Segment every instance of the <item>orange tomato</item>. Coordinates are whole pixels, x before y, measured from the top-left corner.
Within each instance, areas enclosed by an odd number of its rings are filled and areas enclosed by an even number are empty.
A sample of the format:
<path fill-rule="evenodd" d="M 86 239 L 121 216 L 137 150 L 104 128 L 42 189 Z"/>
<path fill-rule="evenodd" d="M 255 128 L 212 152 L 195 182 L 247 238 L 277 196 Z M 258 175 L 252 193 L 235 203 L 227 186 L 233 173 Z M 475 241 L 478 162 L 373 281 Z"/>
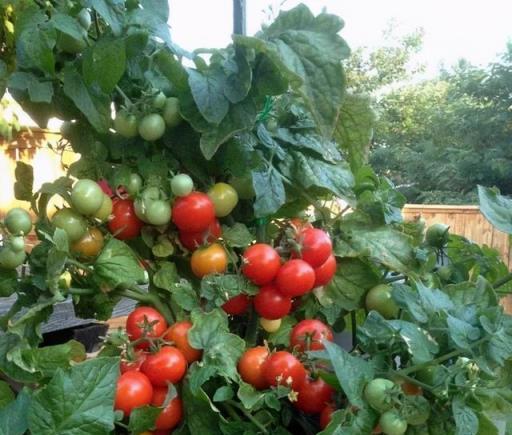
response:
<path fill-rule="evenodd" d="M 198 249 L 192 254 L 191 261 L 191 265 L 192 271 L 197 277 L 201 278 L 208 274 L 225 272 L 228 262 L 227 253 L 221 245 L 217 243 L 214 243 L 205 248 Z"/>
<path fill-rule="evenodd" d="M 88 229 L 84 236 L 71 246 L 71 250 L 76 253 L 82 257 L 95 257 L 99 254 L 102 249 L 104 245 L 104 239 L 103 235 L 99 229 L 93 227 Z"/>
<path fill-rule="evenodd" d="M 182 352 L 186 359 L 189 364 L 195 361 L 200 360 L 202 355 L 202 351 L 194 348 L 190 345 L 188 338 L 188 332 L 193 326 L 191 322 L 187 321 L 175 322 L 170 328 L 169 328 L 164 337 L 165 340 L 174 342 L 174 345 Z"/>

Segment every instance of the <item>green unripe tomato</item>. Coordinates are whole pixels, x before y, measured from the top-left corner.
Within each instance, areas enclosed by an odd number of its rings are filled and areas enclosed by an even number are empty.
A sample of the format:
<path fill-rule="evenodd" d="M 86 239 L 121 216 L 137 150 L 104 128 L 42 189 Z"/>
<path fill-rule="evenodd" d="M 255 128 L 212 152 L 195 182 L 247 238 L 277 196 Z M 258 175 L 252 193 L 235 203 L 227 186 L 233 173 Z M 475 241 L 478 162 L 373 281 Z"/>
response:
<path fill-rule="evenodd" d="M 14 236 L 16 237 L 11 237 L 9 241 L 9 246 L 11 250 L 15 252 L 19 252 L 24 251 L 25 247 L 25 241 L 23 237 L 21 236 Z"/>
<path fill-rule="evenodd" d="M 77 19 L 80 24 L 86 31 L 90 29 L 91 23 L 91 16 L 89 11 L 85 8 L 78 13 L 77 18 Z"/>
<path fill-rule="evenodd" d="M 91 216 L 98 212 L 102 205 L 104 198 L 104 194 L 100 186 L 95 181 L 87 179 L 82 179 L 77 181 L 73 187 L 71 194 L 71 202 L 75 210 L 86 216 Z"/>
<path fill-rule="evenodd" d="M 101 206 L 99 210 L 95 213 L 94 217 L 102 222 L 106 222 L 112 214 L 113 208 L 113 204 L 111 199 L 108 195 L 104 194 L 103 201 Z"/>
<path fill-rule="evenodd" d="M 5 248 L 0 249 L 0 267 L 7 269 L 14 269 L 23 264 L 26 258 L 26 254 L 23 250 L 18 252 L 15 252 L 9 248 L 3 247 Z"/>
<path fill-rule="evenodd" d="M 147 187 L 142 193 L 134 202 L 134 210 L 137 217 L 144 222 L 150 223 L 147 218 L 146 214 L 149 204 L 155 201 L 159 201 L 161 198 L 161 193 L 159 188 L 155 187 Z"/>
<path fill-rule="evenodd" d="M 241 177 L 230 177 L 229 183 L 236 191 L 240 199 L 249 200 L 255 197 L 255 193 L 254 188 L 252 182 L 252 174 L 249 172 Z"/>
<path fill-rule="evenodd" d="M 380 284 L 368 291 L 365 301 L 367 309 L 376 311 L 387 319 L 392 319 L 398 317 L 399 307 L 393 299 L 391 293 L 391 286 L 386 284 Z"/>
<path fill-rule="evenodd" d="M 380 412 L 386 411 L 392 408 L 393 404 L 391 396 L 396 389 L 397 388 L 395 383 L 385 378 L 376 378 L 369 382 L 364 389 L 364 397 L 371 407 Z"/>
<path fill-rule="evenodd" d="M 208 191 L 208 195 L 214 204 L 215 210 L 215 215 L 218 217 L 224 217 L 230 214 L 231 212 L 236 206 L 238 202 L 238 195 L 236 191 L 233 187 L 226 183 L 217 183 Z"/>
<path fill-rule="evenodd" d="M 52 223 L 58 228 L 60 228 L 66 232 L 68 238 L 71 243 L 75 242 L 81 239 L 85 234 L 87 230 L 87 223 L 85 219 L 79 214 L 73 210 L 69 208 L 63 208 L 55 213 L 52 219 Z"/>
<path fill-rule="evenodd" d="M 180 104 L 178 99 L 174 97 L 169 97 L 166 101 L 163 111 L 163 117 L 167 126 L 172 128 L 178 125 L 182 122 L 182 118 L 180 114 Z"/>
<path fill-rule="evenodd" d="M 131 197 L 135 197 L 140 191 L 142 187 L 143 181 L 140 175 L 136 174 L 137 173 L 134 173 L 130 174 L 129 180 L 126 186 L 125 187 L 126 191 Z"/>
<path fill-rule="evenodd" d="M 186 174 L 178 174 L 171 179 L 171 190 L 175 196 L 186 196 L 192 192 L 194 186 L 192 178 Z"/>
<path fill-rule="evenodd" d="M 171 207 L 169 202 L 164 200 L 156 200 L 154 201 L 149 201 L 146 205 L 145 215 L 146 219 L 149 224 L 158 226 L 165 225 L 169 223 L 171 218 Z"/>
<path fill-rule="evenodd" d="M 154 98 L 153 96 L 152 106 L 156 109 L 160 109 L 164 108 L 165 105 L 167 100 L 165 95 L 163 92 L 159 92 Z"/>
<path fill-rule="evenodd" d="M 406 420 L 401 417 L 394 411 L 387 411 L 381 415 L 379 420 L 379 424 L 383 433 L 387 435 L 403 435 L 407 430 L 408 426 Z"/>
<path fill-rule="evenodd" d="M 432 247 L 437 248 L 443 248 L 448 241 L 449 235 L 449 226 L 441 223 L 436 223 L 427 228 L 425 239 L 427 244 Z"/>
<path fill-rule="evenodd" d="M 32 227 L 32 223 L 30 215 L 26 210 L 17 207 L 9 210 L 4 220 L 4 223 L 8 231 L 13 235 L 26 235 L 31 232 Z"/>
<path fill-rule="evenodd" d="M 135 116 L 124 111 L 120 111 L 116 116 L 114 120 L 114 128 L 118 134 L 126 138 L 131 138 L 136 137 L 138 133 L 137 120 Z"/>
<path fill-rule="evenodd" d="M 138 126 L 139 135 L 146 141 L 153 141 L 157 140 L 162 137 L 165 132 L 165 122 L 161 115 L 153 113 L 145 116 L 140 122 Z"/>

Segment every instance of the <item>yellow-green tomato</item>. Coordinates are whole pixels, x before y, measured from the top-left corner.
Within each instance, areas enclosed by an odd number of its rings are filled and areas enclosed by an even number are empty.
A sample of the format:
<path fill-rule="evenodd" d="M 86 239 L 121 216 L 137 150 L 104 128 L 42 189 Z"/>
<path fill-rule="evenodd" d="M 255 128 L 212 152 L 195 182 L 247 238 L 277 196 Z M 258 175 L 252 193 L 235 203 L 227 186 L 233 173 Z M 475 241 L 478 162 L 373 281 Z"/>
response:
<path fill-rule="evenodd" d="M 5 218 L 4 223 L 8 231 L 13 235 L 27 235 L 31 231 L 32 227 L 32 223 L 30 215 L 27 211 L 21 208 L 14 208 L 9 210 Z"/>
<path fill-rule="evenodd" d="M 365 303 L 366 301 L 366 307 L 368 310 L 372 310 L 376 311 L 381 314 L 384 318 L 388 319 L 392 319 L 398 317 L 399 308 L 396 303 L 392 297 L 391 292 L 391 286 L 386 284 L 381 284 L 373 288 L 367 293 Z"/>
<path fill-rule="evenodd" d="M 55 213 L 52 219 L 52 223 L 57 227 L 65 231 L 71 243 L 75 242 L 81 239 L 85 234 L 87 230 L 87 222 L 81 215 L 77 213 L 73 210 L 68 208 L 63 208 Z"/>
<path fill-rule="evenodd" d="M 2 248 L 0 251 L 0 267 L 7 269 L 14 269 L 19 266 L 25 261 L 26 255 L 24 251 L 15 252 L 9 248 Z"/>
<path fill-rule="evenodd" d="M 75 210 L 86 216 L 92 216 L 101 208 L 104 198 L 104 194 L 99 185 L 95 181 L 87 179 L 82 179 L 77 181 L 72 190 L 71 195 L 71 202 Z"/>
<path fill-rule="evenodd" d="M 106 222 L 108 220 L 112 213 L 113 208 L 113 204 L 111 199 L 108 195 L 104 194 L 103 201 L 101 206 L 99 210 L 95 213 L 94 217 L 102 222 Z"/>
<path fill-rule="evenodd" d="M 14 236 L 16 237 L 11 237 L 9 241 L 9 246 L 12 251 L 17 252 L 23 251 L 25 248 L 25 241 L 23 237 L 21 236 Z"/>
<path fill-rule="evenodd" d="M 153 141 L 157 140 L 162 137 L 165 131 L 165 122 L 161 115 L 154 113 L 145 116 L 140 122 L 138 126 L 138 130 L 139 134 L 144 140 L 149 141 Z"/>
<path fill-rule="evenodd" d="M 282 321 L 281 319 L 272 320 L 261 317 L 260 316 L 259 322 L 261 326 L 265 331 L 269 333 L 273 333 L 278 331 L 281 325 Z"/>
<path fill-rule="evenodd" d="M 178 99 L 174 97 L 169 97 L 166 101 L 163 111 L 163 117 L 167 126 L 172 128 L 180 124 L 182 120 L 180 113 L 180 104 Z"/>
<path fill-rule="evenodd" d="M 220 182 L 215 184 L 208 192 L 208 195 L 212 201 L 214 205 L 215 209 L 215 215 L 218 217 L 224 217 L 231 213 L 231 212 L 236 206 L 238 202 L 238 195 L 235 189 L 229 184 Z"/>

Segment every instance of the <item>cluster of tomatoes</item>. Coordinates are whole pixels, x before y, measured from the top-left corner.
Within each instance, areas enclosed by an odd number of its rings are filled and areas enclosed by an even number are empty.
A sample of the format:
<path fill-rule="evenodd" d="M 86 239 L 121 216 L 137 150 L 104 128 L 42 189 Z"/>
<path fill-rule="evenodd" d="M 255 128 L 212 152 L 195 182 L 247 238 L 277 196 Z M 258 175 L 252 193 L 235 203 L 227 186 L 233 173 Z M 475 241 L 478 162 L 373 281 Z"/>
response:
<path fill-rule="evenodd" d="M 167 434 L 182 421 L 183 413 L 183 407 L 181 399 L 178 395 L 175 388 L 186 374 L 188 365 L 201 359 L 202 352 L 190 346 L 188 339 L 188 332 L 192 325 L 189 321 L 176 322 L 169 327 L 164 317 L 156 309 L 149 307 L 138 307 L 127 317 L 126 330 L 131 343 L 126 347 L 125 356 L 120 365 L 121 374 L 117 383 L 115 401 L 115 409 L 123 412 L 124 416 L 128 417 L 134 409 L 147 405 L 160 407 L 161 411 L 155 422 L 156 434 L 161 435 Z"/>
<path fill-rule="evenodd" d="M 293 239 L 288 243 L 291 247 L 289 259 L 283 261 L 278 251 L 270 245 L 262 243 L 255 244 L 246 249 L 242 257 L 242 273 L 253 283 L 259 287 L 259 291 L 253 301 L 255 310 L 261 317 L 260 322 L 263 328 L 269 332 L 274 332 L 280 327 L 281 319 L 291 312 L 294 298 L 299 298 L 317 287 L 326 285 L 333 277 L 336 271 L 336 261 L 332 251 L 332 243 L 328 234 L 324 231 L 313 227 L 309 224 L 297 220 L 291 224 L 295 234 Z M 226 303 L 223 307 L 228 314 L 236 315 L 243 314 L 251 302 L 247 295 L 239 295 Z"/>
<path fill-rule="evenodd" d="M 26 258 L 25 247 L 25 241 L 24 236 L 28 235 L 32 228 L 32 223 L 30 215 L 26 210 L 19 208 L 12 208 L 6 215 L 2 225 L 2 246 L 0 249 L 0 267 L 6 269 L 14 269 L 24 263 Z"/>
<path fill-rule="evenodd" d="M 305 352 L 311 350 L 320 350 L 324 348 L 323 340 L 333 341 L 333 331 L 321 321 L 312 319 L 307 319 L 298 323 L 292 330 L 290 336 L 290 347 L 291 351 L 283 350 L 272 352 L 265 346 L 258 346 L 247 349 L 238 362 L 238 370 L 242 379 L 257 389 L 261 390 L 280 385 L 290 387 L 292 391 L 289 396 L 292 403 L 297 409 L 307 414 L 320 414 L 320 427 L 325 428 L 329 422 L 334 409 L 333 398 L 335 390 L 312 370 L 307 369 L 308 359 Z"/>
<path fill-rule="evenodd" d="M 147 141 L 154 141 L 159 139 L 164 135 L 166 128 L 173 128 L 180 124 L 182 120 L 179 101 L 176 97 L 167 97 L 163 92 L 156 90 L 151 90 L 134 104 L 130 104 L 129 109 L 121 109 L 116 115 L 114 122 L 114 128 L 118 134 L 126 138 L 134 138 L 138 135 Z"/>

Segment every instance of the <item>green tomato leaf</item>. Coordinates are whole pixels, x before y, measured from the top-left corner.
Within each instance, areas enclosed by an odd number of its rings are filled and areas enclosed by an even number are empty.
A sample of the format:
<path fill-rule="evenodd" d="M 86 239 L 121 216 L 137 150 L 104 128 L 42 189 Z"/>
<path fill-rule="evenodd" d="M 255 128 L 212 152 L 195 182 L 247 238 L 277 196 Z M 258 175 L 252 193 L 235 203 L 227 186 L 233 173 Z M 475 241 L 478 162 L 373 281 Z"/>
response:
<path fill-rule="evenodd" d="M 14 401 L 15 397 L 13 392 L 9 385 L 4 381 L 0 381 L 0 409 L 4 407 L 13 401 Z"/>
<path fill-rule="evenodd" d="M 116 382 L 119 375 L 119 358 L 96 358 L 79 364 L 66 371 L 59 369 L 49 383 L 34 394 L 28 417 L 29 428 L 32 433 L 53 435 L 59 433 L 73 435 L 102 435 L 113 430 L 115 416 L 113 408 Z"/>
<path fill-rule="evenodd" d="M 274 214 L 286 201 L 286 194 L 282 179 L 278 171 L 274 167 L 260 169 L 262 170 L 253 171 L 252 176 L 254 190 L 256 195 L 256 199 L 254 203 L 254 209 L 255 217 L 263 217 Z"/>
<path fill-rule="evenodd" d="M 16 400 L 3 407 L 0 407 L 0 422 L 3 422 L 0 426 L 0 435 L 21 435 L 25 434 L 28 428 L 27 417 L 30 408 L 31 400 L 30 394 L 27 389 L 23 389 L 18 395 Z"/>
<path fill-rule="evenodd" d="M 323 158 L 325 161 L 333 163 L 342 160 L 342 157 L 334 142 L 330 141 L 315 133 L 311 132 L 306 133 L 298 132 L 292 132 L 291 130 L 284 128 L 279 128 L 276 134 L 276 138 L 282 143 L 287 144 L 290 148 L 294 149 L 311 151 Z"/>
<path fill-rule="evenodd" d="M 478 188 L 478 192 L 481 212 L 491 224 L 501 231 L 512 235 L 512 199 L 507 198 L 499 194 L 497 190 L 484 187 L 479 185 Z"/>
<path fill-rule="evenodd" d="M 207 394 L 201 389 L 193 391 L 189 382 L 184 382 L 182 391 L 184 411 L 184 420 L 188 429 L 190 434 L 218 435 L 219 425 L 220 421 L 223 420 L 219 411 L 214 405 Z"/>
<path fill-rule="evenodd" d="M 194 365 L 195 369 L 190 376 L 190 383 L 193 392 L 197 394 L 203 383 L 214 375 L 221 376 L 229 380 L 237 381 L 239 377 L 236 367 L 239 359 L 245 348 L 245 341 L 239 336 L 229 332 L 228 322 L 226 314 L 219 308 L 208 313 L 204 313 L 197 311 L 192 312 L 192 321 L 194 325 L 190 330 L 188 335 L 191 346 L 197 349 L 203 349 L 202 365 Z"/>
<path fill-rule="evenodd" d="M 37 374 L 28 372 L 18 365 L 10 356 L 15 351 L 21 352 L 21 347 L 27 348 L 26 344 L 22 344 L 20 337 L 11 333 L 0 334 L 0 371 L 13 380 L 26 383 L 36 383 L 38 379 Z M 0 431 L 2 428 L 0 425 Z"/>
<path fill-rule="evenodd" d="M 230 386 L 222 386 L 216 390 L 212 399 L 215 402 L 220 402 L 228 400 L 233 398 L 234 397 L 234 393 Z"/>
<path fill-rule="evenodd" d="M 0 297 L 8 297 L 12 295 L 16 290 L 18 281 L 17 274 L 16 270 L 4 269 L 0 268 Z"/>
<path fill-rule="evenodd" d="M 81 26 L 79 22 L 70 16 L 64 13 L 56 12 L 52 17 L 51 21 L 56 29 L 74 38 L 79 40 L 84 38 L 84 30 Z"/>
<path fill-rule="evenodd" d="M 316 435 L 351 435 L 370 434 L 378 422 L 378 416 L 374 410 L 367 406 L 354 412 L 348 408 L 340 409 L 332 414 L 332 418 L 328 426 Z"/>
<path fill-rule="evenodd" d="M 43 27 L 42 25 L 34 23 L 34 26 L 23 30 L 17 40 L 16 48 L 19 65 L 29 69 L 35 68 L 45 73 L 52 75 L 55 73 L 55 58 L 53 52 L 56 40 L 56 33 L 54 29 L 50 27 Z M 16 22 L 16 29 L 18 26 L 18 22 Z"/>
<path fill-rule="evenodd" d="M 480 329 L 471 325 L 465 321 L 452 316 L 448 315 L 447 319 L 447 323 L 449 330 L 449 335 L 450 337 L 456 345 L 458 347 L 465 350 L 470 350 L 472 342 L 478 340 L 481 336 Z"/>
<path fill-rule="evenodd" d="M 158 269 L 153 277 L 153 281 L 154 285 L 164 290 L 171 291 L 175 285 L 179 280 L 179 276 L 175 264 L 170 262 L 159 262 L 158 265 Z"/>
<path fill-rule="evenodd" d="M 241 248 L 245 247 L 249 245 L 253 242 L 254 238 L 252 234 L 248 229 L 246 225 L 237 222 L 233 226 L 229 227 L 224 225 L 223 228 L 222 237 L 226 244 L 231 247 Z"/>
<path fill-rule="evenodd" d="M 230 299 L 242 293 L 252 295 L 257 294 L 259 288 L 248 282 L 246 278 L 241 275 L 235 274 L 224 274 L 218 275 L 212 274 L 203 278 L 201 282 L 200 295 L 209 301 L 213 302 L 214 307 L 220 306 Z"/>
<path fill-rule="evenodd" d="M 362 395 L 365 386 L 374 376 L 374 369 L 371 364 L 358 357 L 353 356 L 337 345 L 328 341 L 324 341 L 325 351 L 329 358 L 339 382 L 350 403 L 361 408 L 365 407 L 365 402 Z"/>
<path fill-rule="evenodd" d="M 105 21 L 111 28 L 112 32 L 115 36 L 119 36 L 123 27 L 124 13 L 125 8 L 123 3 L 108 1 L 110 0 L 88 0 L 91 6 Z"/>
<path fill-rule="evenodd" d="M 94 93 L 87 87 L 79 73 L 71 66 L 64 67 L 63 91 L 73 101 L 76 106 L 85 116 L 90 123 L 97 131 L 102 133 L 108 130 L 110 123 L 110 98 L 103 94 L 98 94 Z"/>
<path fill-rule="evenodd" d="M 229 103 L 223 92 L 226 78 L 223 72 L 217 67 L 212 67 L 205 71 L 198 71 L 193 69 L 189 69 L 188 74 L 188 82 L 196 105 L 203 117 L 210 123 L 218 125 L 225 117 L 229 109 Z"/>
<path fill-rule="evenodd" d="M 31 73 L 23 72 L 15 72 L 9 77 L 8 86 L 11 89 L 15 89 L 23 91 L 27 90 L 31 101 L 37 103 L 49 103 L 52 101 L 53 93 L 53 88 L 51 82 L 45 81 L 40 81 L 39 77 Z"/>
<path fill-rule="evenodd" d="M 111 93 L 123 75 L 126 65 L 125 42 L 121 39 L 110 39 L 102 38 L 89 49 L 84 52 L 82 67 L 83 75 L 85 82 L 89 87 L 98 84 L 102 91 L 106 93 Z"/>
<path fill-rule="evenodd" d="M 364 303 L 364 297 L 367 291 L 378 284 L 380 281 L 380 277 L 374 269 L 366 263 L 358 259 L 345 258 L 338 261 L 338 265 L 336 274 L 332 280 L 325 288 L 325 295 L 330 299 L 331 303 L 335 304 L 348 311 L 360 308 Z"/>
<path fill-rule="evenodd" d="M 171 287 L 172 300 L 181 308 L 189 312 L 200 307 L 200 301 L 198 296 L 196 292 L 190 283 L 183 279 Z"/>
<path fill-rule="evenodd" d="M 452 402 L 452 408 L 453 416 L 455 420 L 456 424 L 456 430 L 455 435 L 476 435 L 478 432 L 479 423 L 478 425 L 478 418 L 476 414 L 473 409 L 466 405 L 462 397 L 456 396 Z"/>
<path fill-rule="evenodd" d="M 114 238 L 109 240 L 96 260 L 94 268 L 94 278 L 100 287 L 105 287 L 109 289 L 113 289 L 122 285 L 126 286 L 135 285 L 140 281 L 144 279 L 144 272 L 133 252 L 130 247 L 123 242 Z"/>
<path fill-rule="evenodd" d="M 334 137 L 342 149 L 347 153 L 352 171 L 355 172 L 363 165 L 367 162 L 371 140 L 373 136 L 373 128 L 376 120 L 376 116 L 371 107 L 370 98 L 357 95 L 347 94 L 344 99 L 334 133 Z"/>
<path fill-rule="evenodd" d="M 156 419 L 161 412 L 161 408 L 152 406 L 144 406 L 134 409 L 131 413 L 129 419 L 128 430 L 132 433 L 140 433 L 144 431 L 152 429 L 154 427 Z"/>
<path fill-rule="evenodd" d="M 267 338 L 267 341 L 275 346 L 281 346 L 288 347 L 290 344 L 290 335 L 293 328 L 296 325 L 297 321 L 293 316 L 286 316 L 281 319 L 281 324 L 279 328 L 276 332 L 270 333 Z"/>

